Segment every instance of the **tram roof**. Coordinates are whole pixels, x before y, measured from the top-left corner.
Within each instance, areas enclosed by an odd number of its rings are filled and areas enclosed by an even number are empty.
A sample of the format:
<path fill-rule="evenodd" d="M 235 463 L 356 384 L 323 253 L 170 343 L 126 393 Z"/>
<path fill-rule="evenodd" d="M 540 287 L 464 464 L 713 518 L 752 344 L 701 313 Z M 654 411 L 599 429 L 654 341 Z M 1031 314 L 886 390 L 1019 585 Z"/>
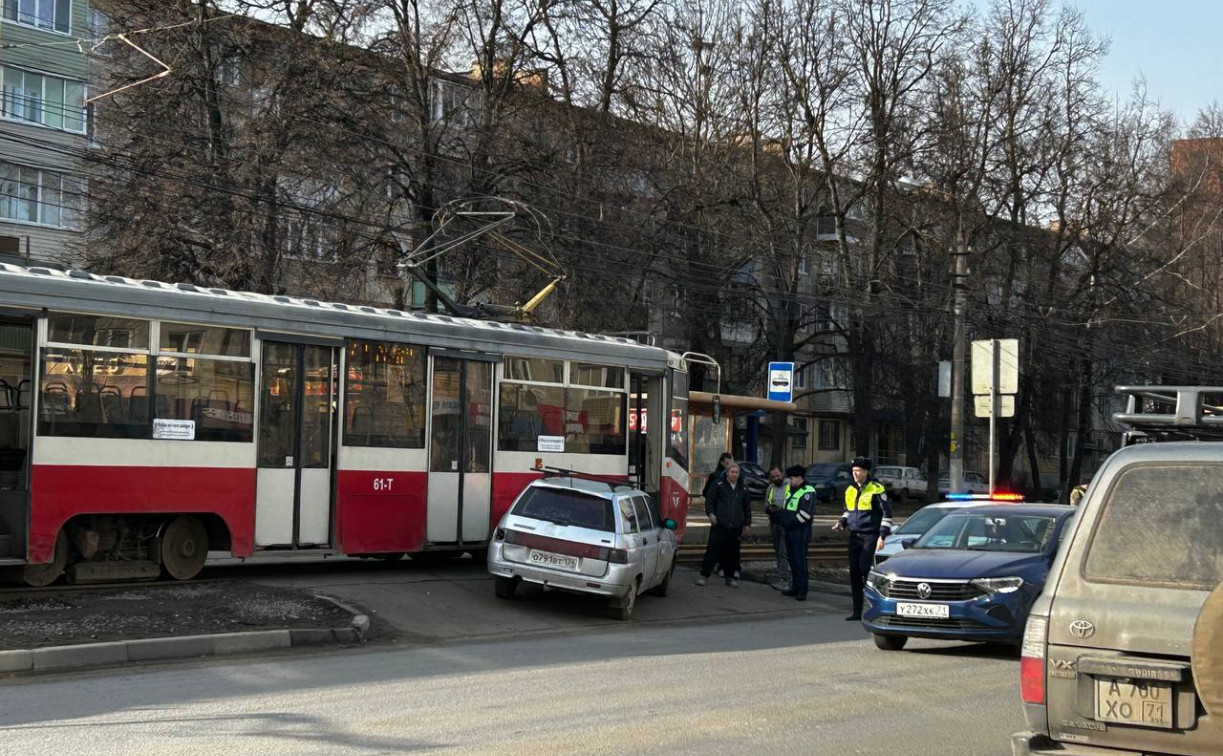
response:
<path fill-rule="evenodd" d="M 513 354 L 600 361 L 632 367 L 663 368 L 668 364 L 668 351 L 621 337 L 551 329 L 517 323 L 506 323 L 322 301 L 316 299 L 235 291 L 217 288 L 99 275 L 79 270 L 60 271 L 48 268 L 0 264 L 0 306 L 58 310 L 147 319 L 179 320 L 210 325 L 225 325 L 307 337 L 360 338 L 409 343 L 500 355 Z"/>

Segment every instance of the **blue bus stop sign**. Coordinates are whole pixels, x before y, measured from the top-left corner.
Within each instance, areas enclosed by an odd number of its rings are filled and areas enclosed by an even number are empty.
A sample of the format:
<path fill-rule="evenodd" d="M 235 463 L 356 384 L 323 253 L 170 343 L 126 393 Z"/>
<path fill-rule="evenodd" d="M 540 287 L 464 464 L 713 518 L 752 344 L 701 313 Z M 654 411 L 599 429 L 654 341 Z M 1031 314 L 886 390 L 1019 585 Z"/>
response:
<path fill-rule="evenodd" d="M 770 362 L 768 368 L 768 375 L 767 398 L 773 401 L 791 402 L 793 398 L 793 379 L 795 366 L 793 362 Z"/>

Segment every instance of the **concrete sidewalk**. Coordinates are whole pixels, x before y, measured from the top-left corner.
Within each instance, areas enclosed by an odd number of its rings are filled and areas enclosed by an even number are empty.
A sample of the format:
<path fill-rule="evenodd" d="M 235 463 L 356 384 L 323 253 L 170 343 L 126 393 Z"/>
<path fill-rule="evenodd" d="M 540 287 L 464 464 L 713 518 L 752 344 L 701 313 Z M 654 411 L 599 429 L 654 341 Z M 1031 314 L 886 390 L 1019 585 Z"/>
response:
<path fill-rule="evenodd" d="M 677 568 L 668 597 L 641 596 L 632 620 L 623 623 L 603 616 L 604 602 L 594 598 L 522 585 L 515 600 L 496 599 L 486 567 L 465 559 L 446 564 L 425 566 L 408 562 L 378 570 L 360 569 L 364 565 L 322 564 L 318 570 L 295 570 L 256 578 L 261 584 L 302 589 L 334 597 L 367 612 L 373 623 L 370 642 L 431 643 L 485 640 L 656 624 L 691 623 L 703 624 L 802 615 L 842 614 L 850 608 L 848 599 L 834 594 L 811 594 L 806 603 L 784 597 L 766 585 L 744 581 L 735 590 L 715 581 L 704 587 L 695 586 L 696 571 L 686 567 Z"/>

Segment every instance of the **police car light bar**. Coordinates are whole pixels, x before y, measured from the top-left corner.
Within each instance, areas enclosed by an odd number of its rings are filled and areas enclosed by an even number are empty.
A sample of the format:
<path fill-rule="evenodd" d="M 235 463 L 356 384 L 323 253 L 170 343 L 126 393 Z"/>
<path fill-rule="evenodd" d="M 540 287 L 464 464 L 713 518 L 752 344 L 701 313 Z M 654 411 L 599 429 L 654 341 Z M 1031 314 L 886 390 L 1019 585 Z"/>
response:
<path fill-rule="evenodd" d="M 972 494 L 974 493 L 950 493 L 945 497 L 950 501 L 987 501 L 1010 502 L 1020 502 L 1024 501 L 1024 495 L 1016 493 Z"/>

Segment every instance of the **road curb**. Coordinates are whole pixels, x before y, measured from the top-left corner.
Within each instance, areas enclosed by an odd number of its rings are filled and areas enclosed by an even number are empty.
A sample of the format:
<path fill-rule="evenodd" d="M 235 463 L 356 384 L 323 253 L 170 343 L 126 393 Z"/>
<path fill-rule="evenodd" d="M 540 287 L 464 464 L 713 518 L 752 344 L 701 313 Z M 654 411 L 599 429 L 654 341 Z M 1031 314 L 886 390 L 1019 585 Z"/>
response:
<path fill-rule="evenodd" d="M 136 662 L 210 657 L 279 650 L 294 647 L 326 645 L 357 645 L 363 642 L 369 626 L 368 617 L 359 613 L 347 627 L 282 629 L 144 639 L 0 651 L 0 673 L 36 672 L 110 666 Z"/>

